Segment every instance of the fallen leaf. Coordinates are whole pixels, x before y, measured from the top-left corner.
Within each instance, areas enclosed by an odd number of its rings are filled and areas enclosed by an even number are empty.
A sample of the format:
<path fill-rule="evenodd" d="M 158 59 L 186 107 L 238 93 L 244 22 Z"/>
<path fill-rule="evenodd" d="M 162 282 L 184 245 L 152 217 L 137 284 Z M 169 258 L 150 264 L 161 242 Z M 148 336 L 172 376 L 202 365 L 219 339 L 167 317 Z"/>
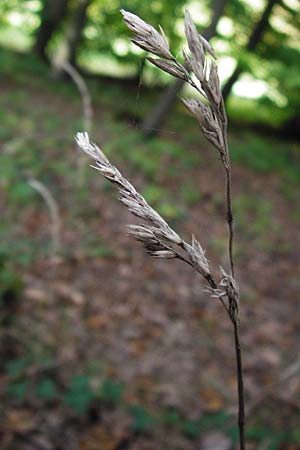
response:
<path fill-rule="evenodd" d="M 231 442 L 229 438 L 227 436 L 220 432 L 211 432 L 206 434 L 205 434 L 202 439 L 202 443 L 201 450 L 230 450 L 231 448 Z"/>
<path fill-rule="evenodd" d="M 223 398 L 217 391 L 212 388 L 209 387 L 201 391 L 201 396 L 204 402 L 206 410 L 211 412 L 221 410 L 224 406 L 224 402 Z"/>
<path fill-rule="evenodd" d="M 70 301 L 72 303 L 78 306 L 80 306 L 84 304 L 85 300 L 84 296 L 80 291 L 76 289 L 71 285 L 68 284 L 61 281 L 57 281 L 54 286 L 54 290 L 57 296 L 64 300 Z"/>
<path fill-rule="evenodd" d="M 117 431 L 113 430 L 110 433 L 103 425 L 96 425 L 87 431 L 83 437 L 80 442 L 80 448 L 83 450 L 114 450 L 121 447 L 123 441 L 127 440 L 128 434 L 126 431 L 122 430 Z"/>
<path fill-rule="evenodd" d="M 24 294 L 25 298 L 33 302 L 40 303 L 47 303 L 49 298 L 49 297 L 47 293 L 44 289 L 35 287 L 29 287 L 25 289 Z"/>
<path fill-rule="evenodd" d="M 26 433 L 35 429 L 37 425 L 37 418 L 30 411 L 24 410 L 13 410 L 9 411 L 4 421 L 4 428 L 6 432 L 19 433 L 21 434 Z"/>

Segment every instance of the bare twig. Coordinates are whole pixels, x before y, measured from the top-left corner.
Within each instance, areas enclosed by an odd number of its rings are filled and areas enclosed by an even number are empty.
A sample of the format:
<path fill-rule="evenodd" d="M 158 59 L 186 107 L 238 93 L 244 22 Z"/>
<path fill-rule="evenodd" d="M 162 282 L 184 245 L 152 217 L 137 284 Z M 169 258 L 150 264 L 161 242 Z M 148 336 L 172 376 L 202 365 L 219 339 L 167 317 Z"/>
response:
<path fill-rule="evenodd" d="M 56 255 L 60 251 L 61 245 L 60 236 L 61 224 L 58 206 L 52 194 L 48 188 L 44 184 L 39 181 L 35 179 L 29 179 L 28 182 L 31 187 L 39 193 L 44 200 L 49 210 L 51 221 L 52 248 L 53 254 Z"/>
<path fill-rule="evenodd" d="M 82 106 L 83 128 L 89 133 L 91 132 L 92 128 L 93 114 L 92 101 L 90 93 L 86 83 L 84 79 L 80 74 L 77 69 L 73 66 L 67 60 L 61 64 L 61 69 L 65 71 L 71 78 L 76 86 L 80 94 L 82 101 Z M 78 158 L 78 186 L 81 187 L 84 181 L 84 158 Z"/>
<path fill-rule="evenodd" d="M 300 372 L 300 358 L 299 358 L 295 361 L 284 370 L 283 371 L 280 375 L 280 382 L 283 382 L 294 376 Z"/>
<path fill-rule="evenodd" d="M 85 130 L 89 133 L 91 132 L 93 117 L 93 113 L 92 102 L 90 94 L 86 83 L 83 78 L 77 70 L 66 60 L 61 67 L 71 78 L 77 87 L 82 99 L 83 113 L 83 126 Z"/>

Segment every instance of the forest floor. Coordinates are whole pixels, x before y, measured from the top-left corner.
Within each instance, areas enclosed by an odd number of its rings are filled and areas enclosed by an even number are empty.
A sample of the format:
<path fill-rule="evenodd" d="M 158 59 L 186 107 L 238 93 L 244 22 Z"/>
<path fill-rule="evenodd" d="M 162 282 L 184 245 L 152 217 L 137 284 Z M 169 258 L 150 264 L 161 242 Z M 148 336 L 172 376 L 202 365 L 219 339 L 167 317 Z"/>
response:
<path fill-rule="evenodd" d="M 74 143 L 74 134 L 82 128 L 81 99 L 72 83 L 55 79 L 42 67 L 30 60 L 3 52 L 1 69 L 0 124 L 0 237 L 0 282 L 2 334 L 0 384 L 1 405 L 0 450 L 197 450 L 232 450 L 236 442 L 236 383 L 232 327 L 220 304 L 203 291 L 202 280 L 188 266 L 176 261 L 156 261 L 147 256 L 142 248 L 128 237 L 125 225 L 136 222 L 118 201 L 113 190 L 85 160 L 82 165 Z M 300 378 L 299 341 L 300 325 L 299 144 L 281 142 L 255 135 L 249 131 L 229 129 L 232 152 L 237 274 L 241 293 L 241 325 L 248 418 L 248 449 L 300 450 Z M 217 275 L 219 264 L 228 269 L 224 200 L 224 176 L 216 153 L 201 137 L 197 126 L 179 104 L 158 138 L 148 141 L 142 139 L 137 120 L 155 103 L 160 94 L 122 82 L 93 80 L 89 83 L 94 109 L 92 138 L 133 183 L 187 241 L 194 233 L 200 241 Z M 53 223 L 46 202 L 27 182 L 34 177 L 51 192 L 59 211 L 58 250 L 53 246 Z"/>

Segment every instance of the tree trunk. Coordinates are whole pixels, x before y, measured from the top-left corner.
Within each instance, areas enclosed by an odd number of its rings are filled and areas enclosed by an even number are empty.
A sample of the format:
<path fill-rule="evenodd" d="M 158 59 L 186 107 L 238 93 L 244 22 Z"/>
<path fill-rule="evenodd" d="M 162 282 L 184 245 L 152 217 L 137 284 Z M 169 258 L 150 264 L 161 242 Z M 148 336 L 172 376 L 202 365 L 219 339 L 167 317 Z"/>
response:
<path fill-rule="evenodd" d="M 267 3 L 265 8 L 260 19 L 253 30 L 251 35 L 245 48 L 249 51 L 254 51 L 257 46 L 261 40 L 264 32 L 265 32 L 268 26 L 270 16 L 275 5 L 280 0 L 269 0 Z M 222 91 L 225 102 L 231 91 L 233 86 L 243 72 L 242 68 L 238 64 L 236 68 L 224 86 Z"/>
<path fill-rule="evenodd" d="M 78 48 L 82 41 L 82 36 L 84 27 L 86 23 L 87 18 L 87 14 L 88 8 L 92 0 L 81 0 L 74 14 L 73 21 L 72 19 L 70 30 L 70 34 L 68 40 L 68 57 L 69 61 L 72 66 L 76 66 L 76 55 Z"/>
<path fill-rule="evenodd" d="M 46 52 L 47 46 L 52 36 L 59 26 L 65 17 L 67 13 L 68 7 L 68 0 L 43 0 L 43 9 L 41 15 L 41 24 L 36 34 L 36 39 L 34 49 L 35 51 L 43 60 L 48 61 L 47 53 Z"/>
<path fill-rule="evenodd" d="M 177 80 L 169 85 L 166 89 L 158 103 L 146 117 L 142 124 L 143 133 L 145 137 L 153 137 L 159 132 L 163 124 L 166 120 L 170 112 L 177 101 L 177 97 L 184 85 L 184 81 L 180 80 Z M 215 0 L 213 14 L 211 22 L 208 28 L 203 33 L 204 37 L 208 40 L 212 38 L 215 34 L 217 25 L 224 12 L 225 6 L 228 0 Z"/>

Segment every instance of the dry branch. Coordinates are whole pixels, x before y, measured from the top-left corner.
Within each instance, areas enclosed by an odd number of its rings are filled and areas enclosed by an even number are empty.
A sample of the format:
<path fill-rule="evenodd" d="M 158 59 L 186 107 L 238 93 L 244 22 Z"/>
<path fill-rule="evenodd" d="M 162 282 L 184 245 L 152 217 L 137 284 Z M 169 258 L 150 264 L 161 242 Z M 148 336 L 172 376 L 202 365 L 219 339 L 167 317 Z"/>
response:
<path fill-rule="evenodd" d="M 44 200 L 49 210 L 50 217 L 51 221 L 50 224 L 51 228 L 52 244 L 52 249 L 54 256 L 60 251 L 61 245 L 60 234 L 61 226 L 61 222 L 60 218 L 58 205 L 49 189 L 45 185 L 39 181 L 35 179 L 31 179 L 27 181 L 31 187 L 39 193 Z"/>

